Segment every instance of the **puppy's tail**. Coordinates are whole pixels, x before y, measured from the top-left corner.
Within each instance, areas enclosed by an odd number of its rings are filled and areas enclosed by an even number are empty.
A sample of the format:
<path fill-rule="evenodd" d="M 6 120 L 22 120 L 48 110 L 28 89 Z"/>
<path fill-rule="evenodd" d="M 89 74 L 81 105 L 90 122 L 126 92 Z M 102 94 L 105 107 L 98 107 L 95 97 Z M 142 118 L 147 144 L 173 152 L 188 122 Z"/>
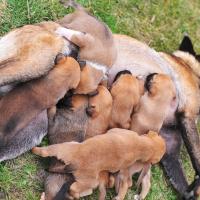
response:
<path fill-rule="evenodd" d="M 85 11 L 84 7 L 83 7 L 79 4 L 73 0 L 60 0 L 60 3 L 63 4 L 64 7 L 69 8 L 67 7 L 72 7 L 77 10 L 80 10 Z"/>
<path fill-rule="evenodd" d="M 32 149 L 32 153 L 33 153 L 40 156 L 45 157 L 55 157 L 59 160 L 61 160 L 66 164 L 64 165 L 68 165 L 73 161 L 74 153 L 75 152 L 77 151 L 78 143 L 74 142 L 66 142 L 64 143 L 51 145 L 46 147 L 35 147 Z"/>

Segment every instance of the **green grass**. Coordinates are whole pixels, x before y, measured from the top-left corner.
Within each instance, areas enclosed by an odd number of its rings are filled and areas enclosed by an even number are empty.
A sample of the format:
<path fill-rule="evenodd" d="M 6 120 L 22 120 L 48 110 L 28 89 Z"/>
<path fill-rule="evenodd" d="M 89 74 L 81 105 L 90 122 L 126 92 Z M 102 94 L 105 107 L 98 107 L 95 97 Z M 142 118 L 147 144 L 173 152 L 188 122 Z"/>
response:
<path fill-rule="evenodd" d="M 200 5 L 199 0 L 123 0 L 79 0 L 85 6 L 96 16 L 107 23 L 114 33 L 121 33 L 129 35 L 147 43 L 152 47 L 159 51 L 164 51 L 171 52 L 176 50 L 184 34 L 188 33 L 194 41 L 197 52 L 200 52 L 200 37 L 198 37 L 200 33 Z M 4 162 L 0 164 L 0 190 L 6 193 L 6 199 L 15 200 L 38 200 L 43 188 L 44 161 L 35 156 L 30 153 L 26 153 L 18 158 L 11 161 Z M 0 36 L 11 30 L 24 24 L 29 24 L 39 22 L 45 20 L 55 20 L 67 14 L 68 10 L 65 9 L 55 0 L 0 0 Z M 177 197 L 165 178 L 161 169 L 156 165 L 151 172 L 153 174 L 151 191 L 146 200 L 175 200 Z M 186 170 L 188 179 L 191 181 L 194 175 L 190 161 L 184 148 L 181 156 L 184 167 Z M 133 200 L 134 189 L 128 192 L 126 199 Z M 88 200 L 95 200 L 97 193 L 94 195 L 83 199 Z M 109 190 L 107 197 L 108 200 L 113 196 L 113 192 Z"/>

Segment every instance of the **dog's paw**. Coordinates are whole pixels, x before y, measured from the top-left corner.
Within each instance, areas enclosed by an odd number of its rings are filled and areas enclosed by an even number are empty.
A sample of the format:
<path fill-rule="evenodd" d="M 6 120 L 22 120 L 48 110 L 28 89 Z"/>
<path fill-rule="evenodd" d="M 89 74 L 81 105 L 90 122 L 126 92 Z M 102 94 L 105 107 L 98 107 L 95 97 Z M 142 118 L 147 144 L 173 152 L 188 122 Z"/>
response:
<path fill-rule="evenodd" d="M 40 200 L 45 200 L 45 193 L 43 192 L 41 196 Z"/>
<path fill-rule="evenodd" d="M 136 200 L 141 200 L 141 199 L 140 195 L 136 194 L 136 196 L 135 194 L 133 199 Z"/>
<path fill-rule="evenodd" d="M 111 199 L 113 200 L 120 200 L 120 198 L 121 197 L 117 196 L 113 198 Z"/>

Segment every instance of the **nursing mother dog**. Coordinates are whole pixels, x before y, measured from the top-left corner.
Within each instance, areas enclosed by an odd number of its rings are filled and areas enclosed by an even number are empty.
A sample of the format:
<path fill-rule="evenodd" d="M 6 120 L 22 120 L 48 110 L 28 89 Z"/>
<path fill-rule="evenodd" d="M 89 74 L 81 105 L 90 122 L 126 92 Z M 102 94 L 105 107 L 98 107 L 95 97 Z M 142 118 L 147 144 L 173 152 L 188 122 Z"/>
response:
<path fill-rule="evenodd" d="M 115 44 L 117 48 L 117 59 L 113 66 L 109 72 L 109 85 L 111 85 L 115 76 L 119 71 L 128 70 L 134 75 L 145 79 L 149 74 L 156 73 L 161 73 L 168 74 L 172 79 L 176 88 L 176 96 L 175 100 L 168 110 L 160 133 L 165 138 L 167 145 L 167 152 L 161 162 L 167 175 L 170 179 L 170 181 L 182 199 L 197 199 L 199 187 L 200 163 L 200 142 L 196 125 L 197 118 L 199 113 L 200 103 L 199 77 L 200 73 L 200 65 L 195 56 L 183 51 L 187 51 L 187 46 L 176 52 L 172 54 L 168 54 L 163 52 L 157 52 L 149 47 L 145 44 L 133 38 L 123 35 L 114 34 Z M 196 177 L 190 187 L 187 181 L 179 159 L 180 148 L 182 137 L 191 159 L 193 167 L 196 173 Z"/>

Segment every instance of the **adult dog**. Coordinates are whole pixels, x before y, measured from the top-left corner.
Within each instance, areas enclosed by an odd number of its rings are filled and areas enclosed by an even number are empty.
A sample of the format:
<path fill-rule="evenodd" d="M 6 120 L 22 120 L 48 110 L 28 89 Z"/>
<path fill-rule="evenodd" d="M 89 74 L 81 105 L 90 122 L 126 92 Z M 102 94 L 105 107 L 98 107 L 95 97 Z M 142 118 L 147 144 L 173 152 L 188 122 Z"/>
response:
<path fill-rule="evenodd" d="M 200 65 L 194 55 L 183 51 L 187 51 L 187 47 L 193 44 L 183 45 L 183 43 L 190 43 L 190 41 L 185 38 L 180 46 L 180 50 L 172 54 L 169 54 L 161 52 L 157 52 L 138 40 L 132 38 L 124 35 L 115 35 L 114 37 L 118 52 L 118 56 L 116 62 L 109 72 L 109 84 L 111 85 L 115 76 L 119 71 L 128 70 L 134 75 L 142 77 L 145 79 L 150 73 L 164 73 L 169 75 L 172 79 L 176 88 L 176 105 L 168 113 L 161 130 L 161 133 L 166 140 L 167 144 L 167 152 L 161 162 L 168 177 L 169 177 L 172 184 L 183 199 L 196 199 L 198 195 L 200 168 L 200 142 L 196 125 L 196 122 L 198 117 L 200 105 L 199 100 L 200 94 L 199 85 Z M 179 158 L 181 138 L 182 137 L 191 159 L 193 167 L 196 173 L 196 178 L 190 187 L 188 187 L 188 183 L 185 177 Z"/>

